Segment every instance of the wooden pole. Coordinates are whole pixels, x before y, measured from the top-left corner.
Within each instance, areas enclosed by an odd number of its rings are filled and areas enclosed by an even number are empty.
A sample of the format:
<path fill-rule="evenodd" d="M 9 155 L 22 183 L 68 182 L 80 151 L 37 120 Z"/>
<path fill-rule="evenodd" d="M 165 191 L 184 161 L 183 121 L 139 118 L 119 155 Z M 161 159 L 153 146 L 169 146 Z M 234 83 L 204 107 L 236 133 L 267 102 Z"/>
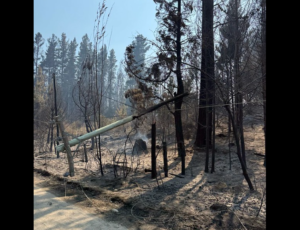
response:
<path fill-rule="evenodd" d="M 212 160 L 211 173 L 215 172 L 215 117 L 216 113 L 215 106 L 215 86 L 213 86 L 213 101 L 212 114 L 213 112 L 212 117 Z"/>
<path fill-rule="evenodd" d="M 166 142 L 162 142 L 163 148 L 163 157 L 164 167 L 165 177 L 168 177 L 168 169 L 167 154 Z"/>
<path fill-rule="evenodd" d="M 99 129 L 97 129 L 89 133 L 87 133 L 81 136 L 71 140 L 69 143 L 69 146 L 73 146 L 83 141 L 91 138 L 107 131 L 112 129 L 129 122 L 133 120 L 134 119 L 133 116 L 130 116 L 123 119 L 106 126 L 103 127 Z M 56 147 L 58 151 L 62 152 L 65 148 L 64 144 L 62 144 Z"/>
<path fill-rule="evenodd" d="M 65 134 L 64 129 L 64 127 L 61 121 L 59 116 L 54 116 L 55 120 L 61 131 L 62 135 L 62 137 L 67 154 L 67 156 L 69 167 L 69 173 L 71 177 L 74 176 L 74 165 L 73 158 L 71 152 L 71 151 L 67 137 Z"/>
<path fill-rule="evenodd" d="M 152 167 L 151 178 L 156 178 L 156 156 L 155 152 L 156 146 L 156 123 L 153 123 L 152 126 L 151 134 L 152 138 L 151 143 L 152 144 L 151 149 L 151 163 Z"/>
<path fill-rule="evenodd" d="M 55 73 L 53 73 L 53 79 L 54 95 L 55 111 L 55 116 L 58 116 L 57 111 L 57 105 L 56 94 L 56 90 L 55 77 Z M 59 128 L 57 123 L 57 138 L 59 137 Z M 57 149 L 57 158 L 61 157 L 59 156 L 59 152 Z M 57 141 L 57 147 L 59 144 L 58 138 Z"/>
<path fill-rule="evenodd" d="M 88 162 L 88 159 L 86 149 L 86 144 L 84 144 L 84 150 L 85 162 Z"/>
<path fill-rule="evenodd" d="M 206 149 L 205 147 L 206 152 L 205 165 L 205 172 L 209 173 L 208 163 L 209 165 L 209 151 L 210 137 L 209 132 L 210 128 L 209 117 L 209 110 L 208 105 L 209 107 L 208 95 L 209 91 L 208 90 L 209 85 L 208 82 L 208 77 L 210 77 L 206 75 L 205 80 L 205 98 L 206 104 L 205 102 L 206 107 L 205 110 L 206 118 L 206 122 L 205 139 L 205 143 Z"/>
<path fill-rule="evenodd" d="M 241 144 L 241 148 L 242 158 L 244 162 L 246 168 L 247 168 L 246 159 L 245 148 L 244 139 L 243 122 L 243 114 L 242 95 L 239 91 L 237 94 L 238 99 L 239 117 L 239 131 Z"/>

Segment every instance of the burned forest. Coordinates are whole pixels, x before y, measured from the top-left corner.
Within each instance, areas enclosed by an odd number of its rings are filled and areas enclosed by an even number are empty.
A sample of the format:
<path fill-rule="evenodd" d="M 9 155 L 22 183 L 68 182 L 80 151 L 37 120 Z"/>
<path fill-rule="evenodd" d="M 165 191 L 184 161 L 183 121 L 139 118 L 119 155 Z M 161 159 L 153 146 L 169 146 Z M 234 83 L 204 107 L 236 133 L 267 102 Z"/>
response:
<path fill-rule="evenodd" d="M 266 8 L 266 0 L 152 0 L 155 4 L 155 23 L 154 40 L 140 34 L 135 34 L 131 42 L 122 47 L 123 59 L 117 60 L 117 51 L 120 46 L 112 47 L 109 40 L 115 35 L 107 29 L 115 8 L 106 6 L 109 1 L 100 1 L 95 13 L 93 37 L 83 33 L 81 41 L 68 38 L 66 33 L 45 39 L 40 31 L 34 35 L 33 92 L 34 111 L 33 115 L 34 177 L 38 186 L 49 188 L 69 202 L 108 221 L 115 222 L 129 229 L 174 229 L 178 230 L 199 229 L 266 229 Z"/>

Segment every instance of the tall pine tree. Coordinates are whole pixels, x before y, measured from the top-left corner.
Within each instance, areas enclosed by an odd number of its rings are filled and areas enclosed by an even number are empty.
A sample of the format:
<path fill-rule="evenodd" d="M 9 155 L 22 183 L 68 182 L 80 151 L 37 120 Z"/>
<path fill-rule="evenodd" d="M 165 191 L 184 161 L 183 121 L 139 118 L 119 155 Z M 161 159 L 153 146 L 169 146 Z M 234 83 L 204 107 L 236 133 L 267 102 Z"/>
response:
<path fill-rule="evenodd" d="M 38 65 L 41 58 L 42 47 L 44 43 L 44 39 L 41 34 L 41 33 L 38 32 L 35 36 L 34 43 L 34 74 L 37 75 L 38 71 Z M 36 83 L 36 80 L 35 81 Z"/>
<path fill-rule="evenodd" d="M 107 116 L 113 116 L 114 114 L 115 108 L 116 110 L 115 104 L 113 100 L 112 95 L 115 95 L 116 91 L 115 86 L 116 73 L 116 69 L 117 65 L 116 64 L 117 62 L 114 49 L 111 49 L 110 52 L 108 59 L 108 76 L 107 80 L 108 86 L 107 84 L 108 93 L 107 91 L 108 99 L 108 105 Z"/>
<path fill-rule="evenodd" d="M 57 67 L 57 47 L 58 43 L 57 38 L 53 33 L 52 37 L 47 40 L 48 44 L 48 46 L 46 52 L 46 56 L 42 63 L 41 62 L 41 67 L 47 71 L 48 75 L 48 82 L 49 86 L 52 80 L 52 73 L 56 73 Z"/>
<path fill-rule="evenodd" d="M 82 70 L 83 66 L 82 66 L 88 56 L 92 57 L 92 42 L 90 42 L 90 39 L 89 39 L 87 34 L 85 34 L 82 38 L 82 40 L 80 44 L 78 56 L 77 68 L 79 76 Z"/>
<path fill-rule="evenodd" d="M 65 91 L 66 91 L 65 89 L 67 81 L 66 76 L 66 68 L 68 61 L 68 50 L 69 42 L 67 41 L 66 34 L 62 32 L 61 39 L 58 39 L 58 47 L 57 51 L 58 64 L 58 79 L 60 79 L 59 83 L 60 82 L 62 86 L 62 90 Z M 63 94 L 63 98 L 65 99 L 65 94 Z"/>
<path fill-rule="evenodd" d="M 69 47 L 68 48 L 67 56 L 68 60 L 67 65 L 65 71 L 65 81 L 67 89 L 66 88 L 67 94 L 67 98 L 66 98 L 68 106 L 67 107 L 67 113 L 71 120 L 75 119 L 74 114 L 74 104 L 72 98 L 72 91 L 75 85 L 76 75 L 76 69 L 77 61 L 76 50 L 78 45 L 76 41 L 76 38 L 74 38 L 72 42 L 71 40 Z"/>
<path fill-rule="evenodd" d="M 107 82 L 108 64 L 108 54 L 107 47 L 105 44 L 100 48 L 100 53 L 99 51 L 97 61 L 98 75 L 98 82 L 100 83 L 100 87 L 102 95 L 106 94 L 107 92 Z M 105 111 L 105 110 L 107 107 L 107 101 L 108 101 L 107 97 L 102 97 L 101 100 L 101 111 Z"/>

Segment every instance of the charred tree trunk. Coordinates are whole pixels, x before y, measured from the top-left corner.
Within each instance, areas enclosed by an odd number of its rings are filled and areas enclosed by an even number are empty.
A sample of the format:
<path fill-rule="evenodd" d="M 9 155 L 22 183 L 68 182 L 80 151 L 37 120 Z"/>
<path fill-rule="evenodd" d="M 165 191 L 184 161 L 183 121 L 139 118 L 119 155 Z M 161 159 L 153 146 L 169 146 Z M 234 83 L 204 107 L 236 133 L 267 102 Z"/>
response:
<path fill-rule="evenodd" d="M 231 144 L 230 140 L 231 141 L 230 135 L 231 131 L 230 127 L 231 129 L 231 124 L 230 117 L 228 114 L 228 145 L 229 159 L 229 170 L 231 170 L 231 149 L 230 142 Z"/>
<path fill-rule="evenodd" d="M 52 152 L 53 142 L 53 131 L 54 127 L 53 124 L 51 124 L 50 129 L 50 150 L 49 148 L 50 152 Z"/>
<path fill-rule="evenodd" d="M 167 148 L 165 140 L 163 143 L 162 141 L 163 149 L 163 157 L 164 167 L 165 177 L 168 177 L 168 168 L 167 153 Z"/>
<path fill-rule="evenodd" d="M 86 144 L 84 144 L 84 161 L 87 162 L 88 162 L 88 158 L 86 148 Z"/>
<path fill-rule="evenodd" d="M 53 135 L 54 127 L 54 123 L 52 122 L 50 126 L 50 152 L 52 152 L 53 142 L 53 138 L 54 140 Z M 54 121 L 53 111 L 54 112 L 53 110 L 55 109 L 51 109 L 51 121 Z"/>
<path fill-rule="evenodd" d="M 262 87 L 263 105 L 264 123 L 264 127 L 265 145 L 265 156 L 264 165 L 266 168 L 266 152 L 267 154 L 266 147 L 266 33 L 266 1 L 264 0 L 262 0 L 262 26 L 261 39 L 262 41 L 261 52 L 262 66 L 261 64 L 262 78 Z"/>
<path fill-rule="evenodd" d="M 209 163 L 209 127 L 209 111 L 208 96 L 208 92 L 206 92 L 206 104 L 205 108 L 206 120 L 205 139 L 206 139 L 205 143 L 206 147 L 206 151 L 205 168 L 205 172 L 208 173 L 209 171 L 208 165 Z M 208 79 L 207 77 L 205 82 L 206 86 L 206 91 L 208 88 Z"/>
<path fill-rule="evenodd" d="M 232 64 L 230 60 L 229 64 L 230 68 L 229 72 L 230 74 L 230 89 L 229 87 L 231 95 L 230 97 L 231 101 L 229 102 L 231 102 L 232 114 L 233 119 L 235 119 L 235 106 L 234 91 L 234 82 L 232 70 Z M 230 125 L 231 127 L 231 122 L 232 122 L 230 118 L 229 117 Z M 230 132 L 232 132 L 232 129 L 230 129 Z"/>
<path fill-rule="evenodd" d="M 239 91 L 237 94 L 238 104 L 238 116 L 239 114 L 238 120 L 239 128 L 240 140 L 241 148 L 242 158 L 244 162 L 246 168 L 247 166 L 246 162 L 245 145 L 244 140 L 243 123 L 243 110 L 242 99 L 242 95 Z"/>
<path fill-rule="evenodd" d="M 205 110 L 206 102 L 206 94 L 208 94 L 208 105 L 212 105 L 212 91 L 214 75 L 214 51 L 213 28 L 213 0 L 203 0 L 202 28 L 202 46 L 201 69 L 201 81 L 200 92 L 199 105 L 198 124 L 196 138 L 194 145 L 198 147 L 206 146 L 206 141 L 208 141 L 208 145 L 211 146 L 212 134 L 212 110 L 209 106 L 208 116 L 209 116 L 207 120 Z M 206 138 L 206 128 L 208 128 L 208 138 Z"/>
<path fill-rule="evenodd" d="M 53 110 L 55 109 L 51 108 L 51 123 L 49 127 L 49 135 L 50 133 L 49 139 L 50 137 L 49 144 L 50 144 L 49 151 L 52 152 L 53 140 L 53 131 L 54 127 L 53 129 L 54 116 L 53 112 L 54 112 Z"/>
<path fill-rule="evenodd" d="M 215 86 L 213 86 L 213 100 L 212 117 L 212 162 L 211 173 L 215 172 L 215 114 L 216 116 L 215 111 L 216 111 L 215 108 Z"/>
<path fill-rule="evenodd" d="M 87 116 L 85 119 L 85 124 L 87 133 L 91 132 L 92 130 L 90 123 L 88 121 Z M 94 142 L 94 137 L 92 137 L 91 140 L 91 145 L 90 150 L 93 150 L 94 149 L 95 141 Z"/>
<path fill-rule="evenodd" d="M 156 148 L 156 123 L 154 123 L 152 124 L 151 135 L 151 139 L 152 137 L 151 142 L 151 167 L 152 171 L 151 176 L 152 179 L 157 177 L 156 168 L 156 156 L 155 152 Z"/>
<path fill-rule="evenodd" d="M 47 144 L 51 143 L 50 142 L 50 138 L 51 128 L 51 123 L 48 128 L 47 140 Z"/>
<path fill-rule="evenodd" d="M 175 114 L 174 112 L 175 120 L 176 134 L 178 149 L 178 155 L 181 156 L 182 164 L 182 175 L 185 175 L 185 152 L 184 139 L 182 125 L 181 108 L 183 99 L 181 98 L 180 98 L 175 101 Z M 184 93 L 184 88 L 181 73 L 181 16 L 182 18 L 181 11 L 181 0 L 178 0 L 178 17 L 179 15 L 177 22 L 177 40 L 176 38 L 177 61 L 176 72 L 178 87 L 177 95 L 180 95 Z"/>
<path fill-rule="evenodd" d="M 235 39 L 234 66 L 234 77 L 235 103 L 235 123 L 237 127 L 237 130 L 238 134 L 240 130 L 240 126 L 239 119 L 240 118 L 239 111 L 239 95 L 238 93 L 242 87 L 240 86 L 241 82 L 239 70 L 239 59 L 240 53 L 239 55 L 240 44 L 239 46 L 240 41 L 239 30 L 238 11 L 238 2 L 239 1 L 235 0 L 235 29 L 234 33 Z"/>
<path fill-rule="evenodd" d="M 104 176 L 102 161 L 101 147 L 100 140 L 100 136 L 99 134 L 97 139 L 96 137 L 96 143 L 97 153 L 97 157 L 99 161 L 101 175 Z"/>
<path fill-rule="evenodd" d="M 226 81 L 228 89 L 227 92 L 226 90 L 228 101 L 230 97 L 230 90 L 229 90 L 231 87 L 230 75 L 231 77 L 230 72 L 228 69 L 227 64 L 226 66 L 226 77 L 227 75 Z M 231 130 L 231 125 L 230 118 L 228 115 L 228 134 L 230 134 Z"/>
<path fill-rule="evenodd" d="M 57 114 L 57 105 L 56 94 L 56 90 L 55 77 L 55 73 L 53 73 L 53 80 L 54 94 L 54 98 L 55 116 L 59 116 Z M 56 125 L 57 131 L 57 147 L 59 144 L 58 138 L 59 136 L 59 129 L 58 124 Z M 57 150 L 57 158 L 61 157 L 59 156 L 59 152 Z"/>

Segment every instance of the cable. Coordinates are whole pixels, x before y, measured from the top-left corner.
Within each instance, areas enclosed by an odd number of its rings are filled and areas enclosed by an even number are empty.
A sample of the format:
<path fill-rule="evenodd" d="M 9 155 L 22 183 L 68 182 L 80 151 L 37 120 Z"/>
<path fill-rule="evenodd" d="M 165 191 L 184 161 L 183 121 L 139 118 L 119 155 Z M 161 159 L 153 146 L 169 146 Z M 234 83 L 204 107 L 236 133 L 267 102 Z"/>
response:
<path fill-rule="evenodd" d="M 47 122 L 36 119 L 32 119 L 35 121 L 37 121 L 47 124 L 51 124 L 52 122 L 51 121 Z"/>
<path fill-rule="evenodd" d="M 119 101 L 108 97 L 103 95 L 101 96 L 104 97 L 105 97 L 109 99 L 117 102 L 125 105 L 129 107 L 134 108 L 134 107 Z"/>

